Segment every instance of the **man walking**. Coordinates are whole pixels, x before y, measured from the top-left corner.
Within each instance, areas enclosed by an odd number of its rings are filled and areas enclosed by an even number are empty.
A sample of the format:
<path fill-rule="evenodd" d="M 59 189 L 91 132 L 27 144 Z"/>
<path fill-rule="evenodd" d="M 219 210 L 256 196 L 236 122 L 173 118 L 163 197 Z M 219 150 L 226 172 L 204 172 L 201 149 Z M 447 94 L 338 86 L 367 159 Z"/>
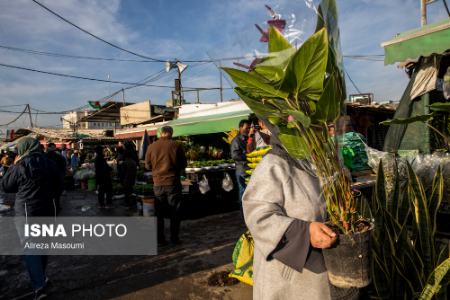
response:
<path fill-rule="evenodd" d="M 154 192 L 156 197 L 155 206 L 155 211 L 157 218 L 158 243 L 161 247 L 167 244 L 164 233 L 164 212 L 168 210 L 170 218 L 170 240 L 172 245 L 176 245 L 180 243 L 179 237 L 180 219 L 179 209 L 181 200 L 182 190 L 180 176 L 184 171 L 187 165 L 185 154 L 182 146 L 172 139 L 173 131 L 172 127 L 168 126 L 161 127 L 161 138 L 149 146 L 146 153 L 145 162 L 146 168 L 152 171 L 152 175 L 154 184 Z"/>
<path fill-rule="evenodd" d="M 241 120 L 239 123 L 239 132 L 237 136 L 232 140 L 231 145 L 231 154 L 232 158 L 235 162 L 236 168 L 236 177 L 238 185 L 239 191 L 239 203 L 242 204 L 242 197 L 244 193 L 246 185 L 245 182 L 245 171 L 247 170 L 246 149 L 247 141 L 250 129 L 250 121 L 246 120 Z"/>

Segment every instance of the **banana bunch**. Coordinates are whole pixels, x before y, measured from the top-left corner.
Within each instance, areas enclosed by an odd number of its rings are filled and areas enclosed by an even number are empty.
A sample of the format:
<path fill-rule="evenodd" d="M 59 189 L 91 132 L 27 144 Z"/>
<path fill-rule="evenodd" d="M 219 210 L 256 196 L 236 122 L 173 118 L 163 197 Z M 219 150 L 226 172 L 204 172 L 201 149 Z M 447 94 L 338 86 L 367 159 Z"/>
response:
<path fill-rule="evenodd" d="M 267 147 L 259 148 L 247 154 L 247 158 L 252 158 L 263 157 L 271 148 L 271 146 L 265 146 Z"/>
<path fill-rule="evenodd" d="M 233 129 L 229 132 L 225 132 L 223 133 L 227 136 L 222 138 L 226 143 L 231 144 L 232 140 L 238 135 L 239 131 L 237 129 Z"/>
<path fill-rule="evenodd" d="M 246 154 L 246 159 L 247 157 L 248 164 L 247 164 L 250 169 L 246 170 L 247 175 L 249 175 L 246 179 L 246 183 L 247 185 L 254 170 L 259 163 L 263 158 L 263 157 L 271 148 L 271 146 L 266 146 L 268 147 L 260 148 L 256 149 L 256 150 Z"/>

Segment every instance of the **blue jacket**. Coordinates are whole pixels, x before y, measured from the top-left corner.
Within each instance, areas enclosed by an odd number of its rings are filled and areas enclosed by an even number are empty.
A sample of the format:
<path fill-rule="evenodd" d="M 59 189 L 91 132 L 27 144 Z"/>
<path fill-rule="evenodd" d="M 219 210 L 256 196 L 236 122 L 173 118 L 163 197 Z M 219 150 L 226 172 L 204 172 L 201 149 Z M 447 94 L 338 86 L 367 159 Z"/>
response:
<path fill-rule="evenodd" d="M 3 177 L 1 183 L 2 189 L 8 193 L 16 193 L 15 208 L 15 212 L 16 216 L 51 216 L 56 215 L 56 208 L 53 200 L 60 188 L 61 182 L 58 169 L 55 163 L 47 158 L 44 154 L 38 153 L 34 153 L 24 157 L 15 164 L 10 167 Z"/>

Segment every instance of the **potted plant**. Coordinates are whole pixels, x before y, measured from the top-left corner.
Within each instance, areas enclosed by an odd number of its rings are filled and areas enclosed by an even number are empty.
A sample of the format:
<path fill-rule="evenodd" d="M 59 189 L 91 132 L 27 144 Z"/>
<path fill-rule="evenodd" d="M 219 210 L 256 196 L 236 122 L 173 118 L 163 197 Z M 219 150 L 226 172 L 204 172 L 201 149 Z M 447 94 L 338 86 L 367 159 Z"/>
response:
<path fill-rule="evenodd" d="M 361 217 L 359 207 L 361 195 L 352 190 L 351 181 L 343 170 L 339 157 L 339 150 L 334 139 L 328 134 L 328 125 L 335 122 L 339 116 L 345 95 L 345 87 L 339 43 L 339 33 L 337 22 L 336 4 L 334 0 L 323 0 L 318 10 L 319 16 L 316 31 L 299 49 L 293 47 L 275 27 L 269 27 L 268 55 L 249 72 L 230 68 L 223 68 L 237 85 L 235 91 L 257 116 L 264 118 L 279 129 L 278 138 L 288 153 L 294 158 L 308 160 L 315 168 L 322 185 L 324 198 L 326 202 L 330 226 L 339 234 L 338 242 L 334 248 L 323 251 L 330 281 L 334 285 L 340 287 L 363 287 L 370 283 L 369 256 L 370 252 L 369 239 L 373 226 L 368 219 Z"/>

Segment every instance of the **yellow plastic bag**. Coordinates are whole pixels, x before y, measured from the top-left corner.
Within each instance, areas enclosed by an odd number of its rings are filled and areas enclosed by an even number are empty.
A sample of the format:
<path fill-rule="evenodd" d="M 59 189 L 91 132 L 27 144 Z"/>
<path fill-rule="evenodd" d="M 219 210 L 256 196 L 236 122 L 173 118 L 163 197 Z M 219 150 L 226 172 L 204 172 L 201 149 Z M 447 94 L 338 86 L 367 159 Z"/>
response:
<path fill-rule="evenodd" d="M 248 231 L 242 235 L 237 242 L 232 255 L 232 258 L 234 269 L 229 275 L 229 277 L 235 278 L 242 282 L 252 286 L 253 284 L 253 262 L 254 246 L 254 242 L 252 237 L 249 231 Z"/>

